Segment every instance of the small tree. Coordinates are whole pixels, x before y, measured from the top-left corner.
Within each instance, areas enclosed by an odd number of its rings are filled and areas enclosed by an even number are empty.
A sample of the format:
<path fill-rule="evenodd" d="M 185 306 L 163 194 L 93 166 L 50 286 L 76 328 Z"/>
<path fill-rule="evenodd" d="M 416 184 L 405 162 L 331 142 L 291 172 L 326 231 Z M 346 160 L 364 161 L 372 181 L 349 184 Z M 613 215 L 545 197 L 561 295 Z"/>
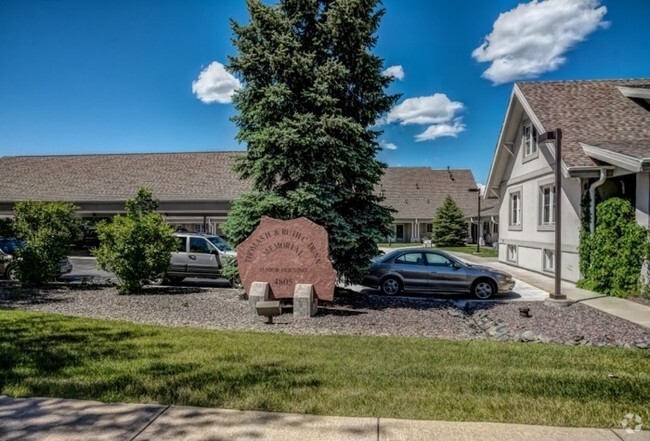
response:
<path fill-rule="evenodd" d="M 78 208 L 72 204 L 63 202 L 23 201 L 16 203 L 14 209 L 14 220 L 11 228 L 17 237 L 25 242 L 25 246 L 18 250 L 14 263 L 18 279 L 25 285 L 37 285 L 54 280 L 59 274 L 59 263 L 67 256 L 70 244 L 76 240 L 80 234 L 79 225 L 79 218 L 74 214 Z"/>
<path fill-rule="evenodd" d="M 171 252 L 176 250 L 177 242 L 172 234 L 173 230 L 167 223 L 163 216 L 155 212 L 158 205 L 157 201 L 153 197 L 151 190 L 147 188 L 141 188 L 135 198 L 127 200 L 125 207 L 126 215 L 117 215 L 109 222 L 100 222 L 97 227 L 97 231 L 100 242 L 100 246 L 92 251 L 97 258 L 98 265 L 104 270 L 113 272 L 118 279 L 118 288 L 121 293 L 132 293 L 139 292 L 143 286 L 160 277 L 166 272 L 171 256 Z"/>
<path fill-rule="evenodd" d="M 644 259 L 650 258 L 650 243 L 648 239 L 648 231 L 637 223 L 635 219 L 635 210 L 629 201 L 621 198 L 611 198 L 597 205 L 596 214 L 596 228 L 593 234 L 583 231 L 581 235 L 580 251 L 580 267 L 583 279 L 579 283 L 580 287 L 615 296 L 623 296 L 640 291 L 639 278 L 641 269 Z"/>
<path fill-rule="evenodd" d="M 467 224 L 464 215 L 454 200 L 450 196 L 446 196 L 441 206 L 437 208 L 436 216 L 433 221 L 433 231 L 432 240 L 438 246 L 463 246 L 467 235 Z"/>

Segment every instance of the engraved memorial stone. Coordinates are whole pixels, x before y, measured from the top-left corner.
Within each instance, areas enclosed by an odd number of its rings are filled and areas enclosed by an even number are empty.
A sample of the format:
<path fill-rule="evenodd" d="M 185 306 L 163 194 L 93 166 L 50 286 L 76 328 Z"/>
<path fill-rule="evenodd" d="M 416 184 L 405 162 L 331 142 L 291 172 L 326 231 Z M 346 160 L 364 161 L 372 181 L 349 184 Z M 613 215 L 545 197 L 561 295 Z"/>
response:
<path fill-rule="evenodd" d="M 319 300 L 333 300 L 336 274 L 329 259 L 328 234 L 324 228 L 303 217 L 287 221 L 279 220 L 264 216 L 256 229 L 247 239 L 237 246 L 237 258 L 240 276 L 246 292 L 250 292 L 252 282 L 269 282 L 271 299 L 293 299 L 295 286 L 299 284 L 313 284 L 314 295 Z"/>

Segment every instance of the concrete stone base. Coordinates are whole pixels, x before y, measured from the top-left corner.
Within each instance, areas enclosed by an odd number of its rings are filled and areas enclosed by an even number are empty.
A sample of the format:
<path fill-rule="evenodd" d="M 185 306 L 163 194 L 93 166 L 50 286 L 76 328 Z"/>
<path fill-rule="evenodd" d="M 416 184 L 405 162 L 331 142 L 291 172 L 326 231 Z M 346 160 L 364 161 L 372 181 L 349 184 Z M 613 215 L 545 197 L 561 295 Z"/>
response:
<path fill-rule="evenodd" d="M 266 301 L 270 299 L 270 286 L 268 282 L 253 282 L 249 291 L 248 295 L 250 308 L 253 315 L 258 316 L 256 308 L 257 302 L 262 301 Z"/>
<path fill-rule="evenodd" d="M 566 298 L 566 296 L 561 296 L 564 298 L 549 298 L 544 301 L 544 302 L 546 306 L 557 307 L 567 307 L 573 304 L 574 302 Z"/>
<path fill-rule="evenodd" d="M 296 284 L 293 299 L 293 315 L 297 317 L 313 317 L 318 312 L 318 299 L 314 294 L 313 284 Z"/>

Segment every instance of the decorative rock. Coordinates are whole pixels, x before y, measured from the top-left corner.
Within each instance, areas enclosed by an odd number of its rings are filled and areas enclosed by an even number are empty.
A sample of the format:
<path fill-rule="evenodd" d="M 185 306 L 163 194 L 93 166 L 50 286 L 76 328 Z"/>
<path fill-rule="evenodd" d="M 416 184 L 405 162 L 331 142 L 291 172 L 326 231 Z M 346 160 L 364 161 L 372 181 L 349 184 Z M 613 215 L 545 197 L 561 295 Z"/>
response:
<path fill-rule="evenodd" d="M 641 342 L 636 342 L 635 345 L 637 348 L 642 349 L 648 349 L 649 345 L 647 343 Z"/>
<path fill-rule="evenodd" d="M 251 308 L 252 313 L 257 316 L 256 304 L 260 301 L 265 301 L 269 300 L 269 282 L 253 282 L 251 285 L 249 295 L 249 304 Z"/>
<path fill-rule="evenodd" d="M 520 338 L 522 342 L 530 342 L 535 341 L 536 338 L 534 333 L 531 331 L 526 331 L 522 333 Z"/>
<path fill-rule="evenodd" d="M 312 284 L 315 296 L 321 300 L 333 301 L 336 273 L 329 259 L 328 233 L 324 228 L 303 217 L 287 221 L 279 220 L 264 216 L 253 234 L 237 247 L 237 260 L 241 278 L 246 292 L 250 292 L 251 284 L 256 281 L 268 282 L 270 286 L 270 296 L 275 299 L 292 298 L 296 284 Z"/>
<path fill-rule="evenodd" d="M 293 315 L 297 317 L 313 317 L 318 312 L 318 299 L 314 294 L 313 284 L 296 284 L 293 303 Z"/>

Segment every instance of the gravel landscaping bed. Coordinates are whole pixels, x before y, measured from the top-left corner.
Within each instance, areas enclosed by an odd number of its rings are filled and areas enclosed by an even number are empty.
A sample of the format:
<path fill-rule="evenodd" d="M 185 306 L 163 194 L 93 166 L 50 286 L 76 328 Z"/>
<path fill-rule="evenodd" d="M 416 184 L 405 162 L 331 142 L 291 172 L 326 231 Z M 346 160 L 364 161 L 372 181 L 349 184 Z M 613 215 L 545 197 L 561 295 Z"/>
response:
<path fill-rule="evenodd" d="M 311 319 L 292 317 L 290 305 L 286 314 L 276 318 L 274 325 L 267 325 L 264 318 L 253 315 L 248 302 L 240 299 L 240 291 L 233 289 L 186 287 L 149 287 L 140 295 L 118 295 L 114 288 L 89 285 L 62 285 L 47 288 L 17 291 L 5 287 L 0 293 L 0 306 L 86 317 L 123 320 L 133 322 L 169 326 L 290 333 L 433 337 L 452 339 L 487 339 L 584 345 L 606 345 L 646 349 L 650 343 L 650 331 L 646 328 L 578 303 L 565 308 L 550 307 L 541 302 L 481 303 L 462 301 L 395 298 L 339 290 L 333 303 L 322 303 L 318 315 Z M 520 312 L 521 308 L 527 309 L 529 317 Z"/>

